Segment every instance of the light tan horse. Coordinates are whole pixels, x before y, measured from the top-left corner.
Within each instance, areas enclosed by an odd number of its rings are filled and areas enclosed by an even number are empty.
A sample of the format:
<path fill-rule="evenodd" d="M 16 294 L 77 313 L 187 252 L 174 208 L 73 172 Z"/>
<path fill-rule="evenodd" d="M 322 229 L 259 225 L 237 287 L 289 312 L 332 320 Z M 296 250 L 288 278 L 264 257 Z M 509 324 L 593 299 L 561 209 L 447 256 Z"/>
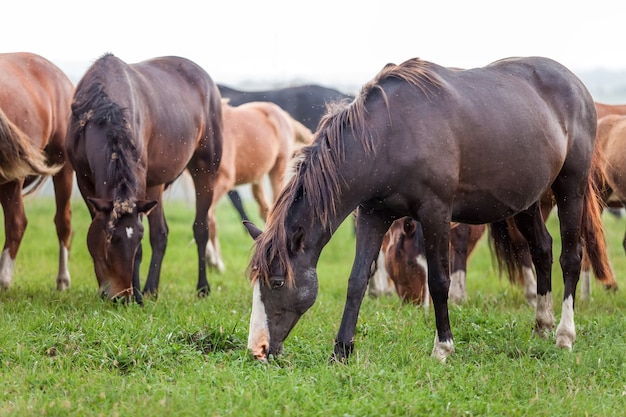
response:
<path fill-rule="evenodd" d="M 598 121 L 597 141 L 598 145 L 604 154 L 603 173 L 607 186 L 605 201 L 609 207 L 626 207 L 626 115 L 609 114 Z M 626 236 L 622 244 L 626 252 Z"/>
<path fill-rule="evenodd" d="M 265 194 L 264 182 L 267 175 L 272 191 L 272 203 L 285 184 L 289 165 L 295 151 L 311 141 L 313 135 L 311 131 L 293 118 L 276 104 L 268 102 L 251 102 L 236 106 L 228 105 L 228 99 L 222 99 L 224 131 L 224 142 L 222 159 L 215 184 L 214 203 L 209 211 L 210 240 L 207 246 L 207 262 L 210 267 L 214 267 L 221 271 L 225 270 L 218 239 L 215 217 L 215 203 L 236 185 L 251 184 L 252 193 L 259 206 L 259 214 L 264 221 L 270 209 L 270 203 Z"/>

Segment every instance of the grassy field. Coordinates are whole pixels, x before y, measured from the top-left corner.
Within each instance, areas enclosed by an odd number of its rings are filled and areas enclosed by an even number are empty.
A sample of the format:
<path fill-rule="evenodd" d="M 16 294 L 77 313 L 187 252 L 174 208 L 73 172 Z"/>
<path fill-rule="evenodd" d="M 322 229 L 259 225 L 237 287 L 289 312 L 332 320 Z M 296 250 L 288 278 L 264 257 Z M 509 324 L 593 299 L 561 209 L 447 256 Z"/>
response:
<path fill-rule="evenodd" d="M 554 347 L 554 336 L 546 340 L 531 336 L 535 313 L 526 305 L 522 290 L 497 277 L 485 240 L 470 260 L 468 276 L 469 301 L 461 307 L 450 307 L 456 352 L 444 365 L 430 358 L 434 333 L 434 313 L 402 304 L 395 296 L 364 300 L 357 329 L 355 353 L 347 366 L 327 364 L 342 312 L 354 250 L 354 239 L 350 224 L 344 224 L 323 252 L 318 268 L 320 287 L 318 300 L 286 340 L 284 356 L 268 364 L 256 363 L 245 350 L 252 291 L 244 274 L 252 244 L 230 205 L 223 201 L 218 208 L 221 241 L 227 271 L 209 276 L 212 292 L 208 299 L 197 299 L 194 294 L 197 277 L 195 247 L 191 243 L 193 210 L 180 201 L 165 201 L 170 234 L 162 274 L 159 300 L 148 300 L 144 307 L 116 305 L 99 299 L 95 276 L 85 242 L 89 216 L 81 199 L 74 199 L 74 237 L 70 263 L 73 287 L 62 294 L 55 290 L 57 246 L 53 223 L 53 199 L 35 196 L 26 201 L 29 226 L 18 256 L 13 286 L 0 294 L 0 415 L 171 416 L 399 416 L 403 415 L 500 416 L 617 416 L 626 414 L 626 280 L 626 261 L 621 244 L 626 220 L 604 215 L 612 262 L 623 291 L 610 295 L 594 283 L 591 301 L 577 303 L 577 340 L 571 353 Z M 555 307 L 558 321 L 563 284 L 557 263 L 553 280 Z M 556 216 L 551 216 L 549 228 L 556 231 Z M 144 260 L 150 255 L 146 244 Z"/>

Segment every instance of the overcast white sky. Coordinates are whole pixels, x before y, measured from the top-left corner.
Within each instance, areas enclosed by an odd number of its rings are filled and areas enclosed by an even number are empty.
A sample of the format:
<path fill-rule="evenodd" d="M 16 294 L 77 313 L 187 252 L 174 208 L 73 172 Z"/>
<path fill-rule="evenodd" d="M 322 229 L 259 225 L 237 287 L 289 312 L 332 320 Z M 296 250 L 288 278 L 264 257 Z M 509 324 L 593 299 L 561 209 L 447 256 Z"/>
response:
<path fill-rule="evenodd" d="M 130 63 L 161 55 L 177 55 L 190 58 L 205 68 L 216 81 L 234 84 L 242 80 L 266 80 L 287 82 L 297 79 L 327 84 L 346 83 L 361 85 L 370 79 L 388 62 L 399 63 L 411 57 L 418 57 L 447 66 L 468 67 L 482 66 L 500 58 L 511 56 L 536 55 L 548 56 L 577 71 L 599 68 L 626 69 L 626 0 L 526 0 L 522 1 L 452 0 L 419 1 L 413 0 L 268 0 L 264 1 L 210 0 L 106 0 L 93 2 L 86 0 L 13 0 L 1 5 L 0 52 L 29 51 L 38 53 L 58 64 L 74 78 L 79 77 L 90 64 L 105 52 L 111 52 Z"/>

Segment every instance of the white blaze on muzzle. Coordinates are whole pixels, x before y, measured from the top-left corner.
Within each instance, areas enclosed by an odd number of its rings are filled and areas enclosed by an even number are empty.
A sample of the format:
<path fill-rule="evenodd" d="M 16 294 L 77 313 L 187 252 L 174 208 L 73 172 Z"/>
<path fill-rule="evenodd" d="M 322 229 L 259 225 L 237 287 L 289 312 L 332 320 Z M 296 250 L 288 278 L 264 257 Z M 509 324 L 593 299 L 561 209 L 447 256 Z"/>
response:
<path fill-rule="evenodd" d="M 269 334 L 269 330 L 267 322 L 267 317 L 261 297 L 260 282 L 257 280 L 254 285 L 253 290 L 253 299 L 248 341 L 248 347 L 256 359 L 266 360 L 270 339 Z"/>

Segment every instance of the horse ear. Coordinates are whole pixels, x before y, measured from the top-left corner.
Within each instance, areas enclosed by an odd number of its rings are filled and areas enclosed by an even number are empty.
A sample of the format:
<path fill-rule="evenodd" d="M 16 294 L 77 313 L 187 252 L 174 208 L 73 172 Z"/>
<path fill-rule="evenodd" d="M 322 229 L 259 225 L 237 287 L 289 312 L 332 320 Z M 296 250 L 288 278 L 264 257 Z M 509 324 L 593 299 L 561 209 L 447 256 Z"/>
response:
<path fill-rule="evenodd" d="M 113 208 L 113 204 L 112 200 L 107 200 L 98 198 L 86 197 L 86 200 L 88 204 L 93 211 L 107 214 L 111 212 Z"/>
<path fill-rule="evenodd" d="M 137 206 L 137 212 L 140 213 L 144 213 L 145 215 L 149 215 L 150 213 L 158 203 L 157 200 L 140 200 L 136 202 Z"/>
<path fill-rule="evenodd" d="M 295 254 L 302 250 L 304 245 L 304 240 L 305 234 L 304 229 L 300 226 L 291 237 L 289 243 L 289 249 L 291 254 Z"/>
<path fill-rule="evenodd" d="M 262 232 L 258 227 L 251 222 L 247 220 L 244 220 L 243 223 L 251 237 L 255 240 L 259 237 Z"/>

